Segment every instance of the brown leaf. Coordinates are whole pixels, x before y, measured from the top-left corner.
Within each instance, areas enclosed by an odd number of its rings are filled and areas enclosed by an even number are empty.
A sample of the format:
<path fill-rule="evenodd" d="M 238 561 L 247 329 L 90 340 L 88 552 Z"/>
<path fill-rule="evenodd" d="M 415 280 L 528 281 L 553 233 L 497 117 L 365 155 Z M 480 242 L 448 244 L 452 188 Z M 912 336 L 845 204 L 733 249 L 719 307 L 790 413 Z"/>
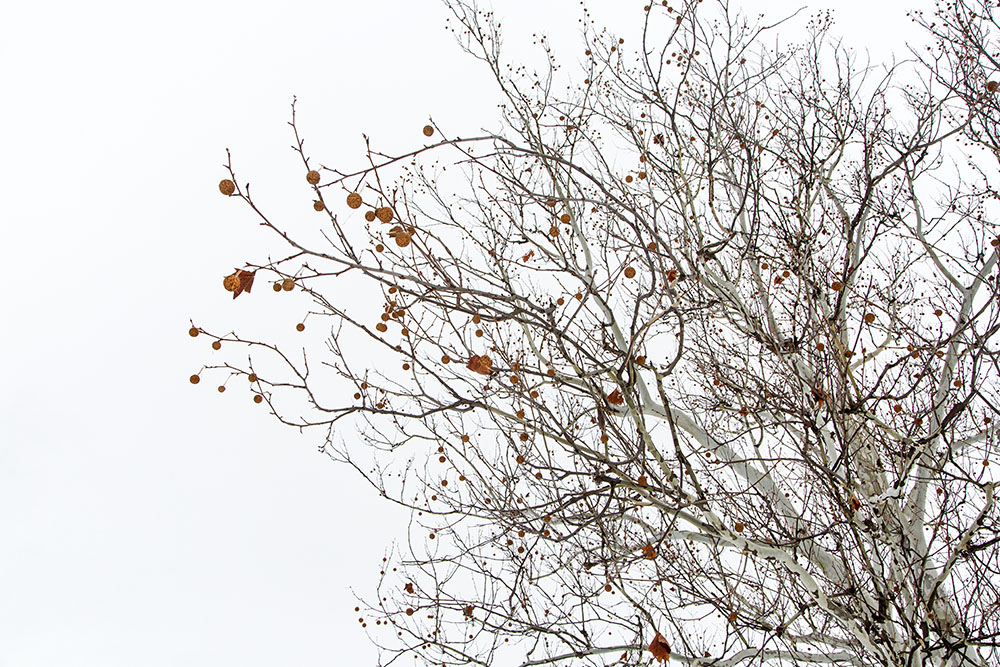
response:
<path fill-rule="evenodd" d="M 412 594 L 414 593 L 414 588 L 412 583 L 407 583 L 404 587 L 404 589 L 407 593 Z"/>
<path fill-rule="evenodd" d="M 666 639 L 658 632 L 657 633 L 649 647 L 649 651 L 651 652 L 658 662 L 660 662 L 665 659 L 669 661 L 670 655 L 670 646 Z"/>
<path fill-rule="evenodd" d="M 612 393 L 607 396 L 608 402 L 615 405 L 624 405 L 624 399 L 622 395 L 617 388 Z"/>
<path fill-rule="evenodd" d="M 244 291 L 250 294 L 252 286 L 255 272 L 245 271 L 237 268 L 234 273 L 227 276 L 224 280 L 224 286 L 228 291 L 232 291 L 234 299 Z"/>
<path fill-rule="evenodd" d="M 491 359 L 486 355 L 473 355 L 470 359 L 467 365 L 468 369 L 481 374 L 489 375 L 493 372 Z"/>

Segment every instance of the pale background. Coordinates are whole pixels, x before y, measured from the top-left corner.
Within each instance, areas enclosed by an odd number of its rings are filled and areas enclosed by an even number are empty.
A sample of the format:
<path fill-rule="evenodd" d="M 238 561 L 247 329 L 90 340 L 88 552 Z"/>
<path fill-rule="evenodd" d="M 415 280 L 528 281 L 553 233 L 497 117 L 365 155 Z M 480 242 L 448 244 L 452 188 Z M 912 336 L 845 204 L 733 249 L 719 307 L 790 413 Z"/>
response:
<path fill-rule="evenodd" d="M 187 377 L 222 355 L 186 333 L 191 321 L 209 330 L 266 336 L 275 325 L 287 333 L 309 305 L 290 294 L 271 318 L 269 284 L 234 302 L 220 286 L 225 272 L 283 250 L 277 238 L 257 226 L 246 208 L 217 193 L 227 146 L 233 151 L 241 182 L 251 181 L 258 200 L 290 225 L 317 222 L 287 124 L 292 94 L 299 95 L 300 124 L 314 159 L 347 167 L 361 164 L 361 131 L 387 151 L 410 149 L 424 140 L 419 130 L 431 116 L 454 137 L 497 126 L 496 93 L 477 62 L 463 55 L 444 28 L 445 9 L 435 0 L 256 2 L 54 2 L 6 3 L 0 27 L 0 276 L 0 667 L 200 665 L 371 665 L 377 655 L 358 623 L 353 592 L 371 594 L 383 553 L 405 528 L 404 517 L 315 450 L 317 441 L 280 426 L 238 385 L 220 396 L 213 378 L 192 387 Z M 582 49 L 577 34 L 578 3 L 561 0 L 496 0 L 511 60 L 539 62 L 530 34 L 547 31 L 568 69 Z M 876 63 L 916 35 L 904 11 L 930 4 L 885 0 L 831 0 L 807 4 L 812 10 L 832 6 L 846 44 L 869 49 Z M 590 0 L 592 14 L 628 38 L 640 19 L 643 0 Z M 743 3 L 776 18 L 807 2 Z M 786 31 L 798 37 L 804 19 Z"/>

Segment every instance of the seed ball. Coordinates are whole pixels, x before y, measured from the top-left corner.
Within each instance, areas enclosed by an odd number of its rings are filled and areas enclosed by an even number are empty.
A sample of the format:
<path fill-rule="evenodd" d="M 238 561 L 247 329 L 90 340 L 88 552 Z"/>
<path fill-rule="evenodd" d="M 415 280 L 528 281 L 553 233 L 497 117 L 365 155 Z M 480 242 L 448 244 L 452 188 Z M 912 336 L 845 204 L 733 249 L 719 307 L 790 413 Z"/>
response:
<path fill-rule="evenodd" d="M 324 202 L 318 200 L 314 202 L 313 207 L 315 211 L 323 211 L 325 208 Z"/>
<path fill-rule="evenodd" d="M 374 211 L 370 210 L 365 213 L 364 217 L 365 217 L 366 221 L 371 222 L 373 222 L 376 218 L 376 214 Z"/>
<path fill-rule="evenodd" d="M 998 87 L 998 81 L 989 81 L 986 86 L 988 92 L 993 93 L 997 91 Z"/>
<path fill-rule="evenodd" d="M 193 384 L 197 384 L 201 381 L 199 375 L 195 374 L 191 376 L 190 377 L 190 382 Z"/>
<path fill-rule="evenodd" d="M 293 279 L 285 278 L 281 284 L 281 288 L 285 291 L 291 291 L 294 289 L 295 283 Z"/>
<path fill-rule="evenodd" d="M 359 208 L 362 204 L 362 198 L 360 194 L 356 193 L 350 193 L 347 198 L 347 204 L 350 208 L 355 209 Z"/>
<path fill-rule="evenodd" d="M 219 189 L 221 193 L 227 196 L 231 195 L 235 192 L 236 188 L 235 183 L 230 180 L 226 179 L 219 182 Z"/>
<path fill-rule="evenodd" d="M 306 175 L 306 179 L 309 184 L 316 185 L 320 182 L 320 173 L 314 170 L 310 170 Z"/>
<path fill-rule="evenodd" d="M 222 394 L 225 390 L 225 386 L 219 386 L 218 388 L 218 392 Z"/>
<path fill-rule="evenodd" d="M 427 125 L 423 127 L 423 134 L 428 137 L 432 136 L 434 132 L 434 128 L 430 125 Z"/>
<path fill-rule="evenodd" d="M 256 382 L 258 378 L 255 374 L 251 373 L 248 377 L 248 382 L 252 383 Z"/>
<path fill-rule="evenodd" d="M 627 278 L 631 279 L 632 277 L 633 279 L 636 274 L 636 270 L 632 267 L 630 266 L 625 269 L 624 274 Z"/>
<path fill-rule="evenodd" d="M 571 221 L 571 217 L 569 213 L 565 213 L 560 216 L 560 221 L 563 223 L 567 224 Z"/>
<path fill-rule="evenodd" d="M 198 328 L 193 327 L 189 329 L 189 335 L 192 337 L 197 337 L 199 334 Z"/>
<path fill-rule="evenodd" d="M 384 247 L 383 244 L 379 243 L 381 244 L 377 244 L 375 249 L 376 249 L 377 252 L 382 252 L 384 251 Z"/>
<path fill-rule="evenodd" d="M 238 289 L 240 284 L 239 278 L 234 274 L 224 277 L 224 288 L 228 291 L 232 292 Z"/>
<path fill-rule="evenodd" d="M 558 236 L 559 232 L 559 230 L 557 226 L 552 226 L 549 231 L 550 235 L 554 237 Z"/>
<path fill-rule="evenodd" d="M 254 395 L 253 400 L 255 403 L 259 404 L 263 401 L 263 397 L 261 395 L 257 394 L 258 395 Z"/>
<path fill-rule="evenodd" d="M 282 290 L 282 286 L 281 282 L 277 282 L 273 283 L 273 289 L 275 292 L 279 292 Z"/>
<path fill-rule="evenodd" d="M 396 244 L 400 247 L 405 247 L 409 245 L 411 241 L 410 235 L 406 233 L 398 233 L 395 237 Z"/>
<path fill-rule="evenodd" d="M 300 332 L 304 331 L 305 327 L 303 323 L 298 323 L 296 326 L 296 330 Z"/>
<path fill-rule="evenodd" d="M 212 349 L 217 350 L 221 349 L 221 342 L 219 341 L 214 341 L 212 344 Z"/>
<path fill-rule="evenodd" d="M 387 331 L 387 325 L 381 322 L 380 322 L 375 325 L 376 330 L 383 333 Z"/>
<path fill-rule="evenodd" d="M 375 215 L 381 222 L 386 223 L 390 222 L 393 218 L 393 213 L 390 207 L 380 207 L 375 210 Z"/>

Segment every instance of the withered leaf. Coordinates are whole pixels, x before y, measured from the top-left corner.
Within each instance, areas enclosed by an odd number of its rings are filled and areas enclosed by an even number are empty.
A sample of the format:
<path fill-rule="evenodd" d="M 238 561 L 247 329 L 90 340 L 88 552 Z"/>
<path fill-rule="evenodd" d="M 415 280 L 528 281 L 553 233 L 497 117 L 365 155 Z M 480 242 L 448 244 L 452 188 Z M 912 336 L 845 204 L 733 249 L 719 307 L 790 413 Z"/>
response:
<path fill-rule="evenodd" d="M 474 372 L 486 375 L 490 375 L 493 371 L 491 359 L 486 355 L 473 355 L 470 359 L 467 365 L 468 369 Z"/>
<path fill-rule="evenodd" d="M 404 589 L 407 593 L 412 594 L 414 593 L 414 588 L 412 583 L 407 583 L 404 587 Z"/>
<path fill-rule="evenodd" d="M 617 388 L 612 392 L 607 397 L 608 402 L 615 405 L 624 405 L 624 399 L 622 395 Z"/>
<path fill-rule="evenodd" d="M 255 272 L 246 271 L 241 269 L 236 269 L 234 273 L 226 277 L 224 281 L 224 285 L 227 290 L 233 292 L 234 299 L 244 291 L 250 294 L 255 274 Z"/>
<path fill-rule="evenodd" d="M 648 648 L 659 663 L 664 659 L 669 660 L 670 656 L 670 646 L 666 639 L 658 632 Z"/>

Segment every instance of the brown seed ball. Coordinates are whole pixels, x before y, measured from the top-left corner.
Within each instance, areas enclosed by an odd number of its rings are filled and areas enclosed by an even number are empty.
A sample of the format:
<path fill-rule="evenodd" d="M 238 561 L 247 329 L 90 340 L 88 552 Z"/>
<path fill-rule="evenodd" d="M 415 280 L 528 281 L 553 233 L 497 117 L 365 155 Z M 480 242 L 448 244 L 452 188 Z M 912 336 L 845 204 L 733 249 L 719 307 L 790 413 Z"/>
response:
<path fill-rule="evenodd" d="M 251 383 L 257 382 L 258 378 L 255 374 L 251 373 L 248 377 L 248 381 Z"/>
<path fill-rule="evenodd" d="M 625 269 L 624 274 L 626 277 L 630 279 L 635 277 L 636 273 L 636 270 L 632 267 L 630 266 Z"/>
<path fill-rule="evenodd" d="M 225 386 L 219 386 L 218 388 L 218 392 L 222 394 L 225 390 Z"/>
<path fill-rule="evenodd" d="M 423 127 L 423 134 L 428 137 L 432 136 L 434 132 L 434 128 L 430 125 L 427 125 Z"/>
<path fill-rule="evenodd" d="M 560 216 L 560 221 L 563 223 L 567 224 L 571 221 L 571 217 L 569 213 L 565 213 Z"/>
<path fill-rule="evenodd" d="M 235 192 L 236 188 L 235 184 L 232 180 L 224 179 L 219 184 L 219 189 L 221 193 L 227 196 L 231 195 Z"/>
<path fill-rule="evenodd" d="M 375 210 L 375 215 L 381 222 L 386 223 L 390 222 L 393 218 L 393 213 L 390 207 L 380 207 Z"/>
<path fill-rule="evenodd" d="M 450 363 L 450 356 L 446 354 L 442 356 L 441 361 L 445 364 Z"/>
<path fill-rule="evenodd" d="M 549 234 L 554 237 L 558 236 L 559 232 L 559 230 L 557 226 L 552 226 L 549 231 Z"/>
<path fill-rule="evenodd" d="M 274 283 L 273 284 L 273 291 L 278 292 L 282 291 L 282 283 L 280 282 L 276 282 Z"/>
<path fill-rule="evenodd" d="M 191 376 L 190 377 L 190 382 L 193 384 L 197 384 L 201 381 L 199 375 L 195 374 Z"/>
<path fill-rule="evenodd" d="M 379 322 L 375 327 L 377 331 L 382 332 L 384 332 L 383 333 L 387 331 L 387 325 L 381 322 Z"/>
<path fill-rule="evenodd" d="M 193 327 L 189 329 L 189 335 L 192 337 L 197 337 L 199 334 L 198 328 Z"/>
<path fill-rule="evenodd" d="M 376 213 L 372 210 L 368 210 L 370 211 L 365 212 L 364 216 L 367 222 L 373 222 L 376 218 Z"/>
<path fill-rule="evenodd" d="M 831 288 L 835 291 L 839 291 L 842 289 L 843 285 L 840 281 L 836 281 L 832 283 Z"/>
<path fill-rule="evenodd" d="M 870 324 L 874 322 L 876 318 L 874 314 L 872 313 L 867 313 L 864 317 L 865 322 Z"/>
<path fill-rule="evenodd" d="M 296 330 L 300 332 L 304 331 L 305 327 L 303 323 L 298 323 L 296 326 Z"/>
<path fill-rule="evenodd" d="M 405 247 L 409 245 L 411 241 L 410 235 L 406 233 L 398 233 L 395 237 L 396 244 L 400 247 Z"/>
<path fill-rule="evenodd" d="M 221 342 L 219 341 L 214 341 L 212 344 L 212 349 L 217 350 L 221 349 Z"/>
<path fill-rule="evenodd" d="M 313 207 L 315 211 L 323 211 L 325 208 L 324 202 L 318 200 L 314 202 Z"/>
<path fill-rule="evenodd" d="M 356 193 L 350 193 L 347 197 L 347 204 L 349 208 L 356 209 L 362 206 L 362 198 L 360 194 Z"/>
<path fill-rule="evenodd" d="M 381 253 L 382 252 L 384 251 L 384 245 L 380 243 L 376 245 L 376 251 Z"/>
<path fill-rule="evenodd" d="M 993 93 L 997 91 L 998 87 L 998 81 L 990 81 L 986 84 L 986 88 L 988 92 Z"/>
<path fill-rule="evenodd" d="M 282 290 L 287 291 L 291 291 L 294 289 L 295 283 L 292 279 L 287 278 L 282 281 L 281 286 Z"/>
<path fill-rule="evenodd" d="M 320 173 L 314 170 L 310 170 L 306 175 L 306 179 L 309 184 L 316 185 L 320 182 Z"/>
<path fill-rule="evenodd" d="M 253 400 L 255 403 L 259 404 L 263 401 L 263 397 L 261 395 L 257 394 L 258 395 L 254 395 Z"/>
<path fill-rule="evenodd" d="M 234 274 L 224 277 L 224 288 L 228 291 L 232 292 L 239 288 L 240 282 L 239 278 Z"/>

